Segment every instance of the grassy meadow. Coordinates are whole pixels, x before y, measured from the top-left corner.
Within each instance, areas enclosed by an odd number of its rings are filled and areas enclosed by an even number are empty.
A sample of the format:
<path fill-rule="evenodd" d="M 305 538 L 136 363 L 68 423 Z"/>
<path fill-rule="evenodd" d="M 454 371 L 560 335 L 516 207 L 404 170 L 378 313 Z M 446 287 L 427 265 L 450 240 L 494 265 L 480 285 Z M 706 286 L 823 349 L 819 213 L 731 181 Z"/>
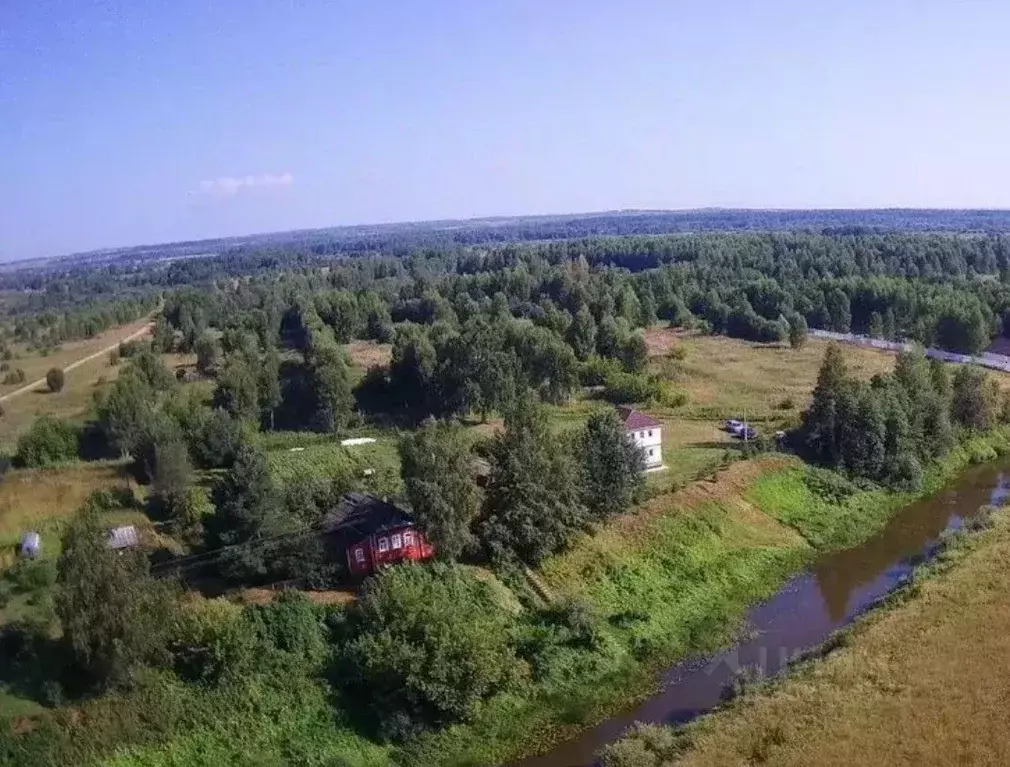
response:
<path fill-rule="evenodd" d="M 137 334 L 149 325 L 149 320 L 144 319 L 135 322 L 115 327 L 87 339 L 66 342 L 59 347 L 44 354 L 29 350 L 17 344 L 11 346 L 11 351 L 15 357 L 9 361 L 11 370 L 19 368 L 24 369 L 26 378 L 24 384 L 10 385 L 0 385 L 0 395 L 4 395 L 25 385 L 45 377 L 46 372 L 54 367 L 65 368 L 76 362 L 99 352 Z M 68 373 L 68 385 L 70 380 Z"/>
<path fill-rule="evenodd" d="M 66 372 L 64 388 L 59 392 L 50 392 L 44 384 L 2 401 L 3 415 L 0 419 L 0 450 L 13 453 L 17 438 L 39 415 L 48 414 L 70 421 L 81 421 L 89 412 L 95 393 L 115 380 L 124 363 L 112 366 L 108 354 L 102 353 Z M 12 370 L 19 367 L 25 370 L 26 379 L 24 384 L 0 386 L 0 395 L 7 395 L 41 378 L 53 367 L 65 368 L 136 334 L 149 324 L 144 320 L 111 329 L 90 339 L 67 343 L 44 356 L 39 353 L 13 349 L 19 357 L 8 362 Z"/>

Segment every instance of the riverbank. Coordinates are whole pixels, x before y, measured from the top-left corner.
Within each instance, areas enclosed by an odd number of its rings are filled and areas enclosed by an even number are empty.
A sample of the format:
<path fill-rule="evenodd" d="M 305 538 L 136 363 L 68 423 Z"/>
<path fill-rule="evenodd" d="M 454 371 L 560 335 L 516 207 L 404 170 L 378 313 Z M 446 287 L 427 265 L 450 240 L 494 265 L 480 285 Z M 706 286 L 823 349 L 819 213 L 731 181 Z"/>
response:
<path fill-rule="evenodd" d="M 787 767 L 806 765 L 929 765 L 1010 763 L 1010 740 L 1005 727 L 1006 702 L 1010 687 L 1010 576 L 1004 564 L 1010 559 L 1010 510 L 1004 507 L 994 512 L 988 529 L 975 534 L 957 536 L 934 563 L 919 569 L 915 582 L 843 634 L 826 657 L 797 667 L 787 676 L 690 726 L 685 734 L 686 751 L 668 729 L 648 730 L 612 753 L 608 765 L 643 764 L 700 767 L 763 764 Z M 666 746 L 653 751 L 646 747 L 646 740 Z"/>
<path fill-rule="evenodd" d="M 409 764 L 491 764 L 505 762 L 515 754 L 543 752 L 545 745 L 577 738 L 583 730 L 653 694 L 657 688 L 659 671 L 686 657 L 704 655 L 728 644 L 750 607 L 769 597 L 788 579 L 822 554 L 857 544 L 879 534 L 899 509 L 937 492 L 968 467 L 1010 453 L 1010 432 L 1004 429 L 967 441 L 929 469 L 921 493 L 862 490 L 835 474 L 812 469 L 794 458 L 774 455 L 732 465 L 713 482 L 701 482 L 676 493 L 662 496 L 542 565 L 539 576 L 557 602 L 584 604 L 594 616 L 598 642 L 592 651 L 572 652 L 556 660 L 526 697 L 496 701 L 477 722 L 424 738 L 410 749 Z M 532 757 L 517 763 L 526 767 L 553 764 L 559 753 L 550 750 L 544 758 Z"/>

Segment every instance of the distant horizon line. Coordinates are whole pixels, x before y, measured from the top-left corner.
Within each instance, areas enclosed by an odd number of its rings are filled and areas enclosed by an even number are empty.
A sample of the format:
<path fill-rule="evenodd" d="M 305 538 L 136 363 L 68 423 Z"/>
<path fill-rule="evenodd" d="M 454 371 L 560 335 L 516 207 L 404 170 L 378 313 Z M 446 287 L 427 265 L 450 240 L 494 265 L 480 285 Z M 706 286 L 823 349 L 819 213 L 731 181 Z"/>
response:
<path fill-rule="evenodd" d="M 590 211 L 555 213 L 496 214 L 482 216 L 392 220 L 259 231 L 192 239 L 174 240 L 107 246 L 80 251 L 73 251 L 46 256 L 39 256 L 0 261 L 7 265 L 101 255 L 138 249 L 200 244 L 286 234 L 332 230 L 348 230 L 377 227 L 417 226 L 454 223 L 469 224 L 527 219 L 562 218 L 584 218 L 608 215 L 633 214 L 682 214 L 716 212 L 741 213 L 824 213 L 833 212 L 856 213 L 886 212 L 959 213 L 977 212 L 984 213 L 1010 213 L 1010 207 L 916 207 L 912 206 L 856 207 L 833 206 L 821 207 L 747 207 L 711 205 L 685 208 L 620 208 Z"/>

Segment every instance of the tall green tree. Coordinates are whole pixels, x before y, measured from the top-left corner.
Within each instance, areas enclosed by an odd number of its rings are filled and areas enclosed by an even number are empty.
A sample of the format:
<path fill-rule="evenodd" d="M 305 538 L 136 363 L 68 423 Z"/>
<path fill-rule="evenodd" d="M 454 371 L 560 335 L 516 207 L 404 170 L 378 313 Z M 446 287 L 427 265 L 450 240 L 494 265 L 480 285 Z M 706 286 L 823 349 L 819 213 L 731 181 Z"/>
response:
<path fill-rule="evenodd" d="M 223 369 L 218 376 L 212 402 L 213 407 L 223 409 L 236 419 L 257 420 L 260 413 L 257 375 L 247 358 L 240 354 L 234 354 L 227 358 Z"/>
<path fill-rule="evenodd" d="M 400 443 L 401 472 L 407 497 L 415 520 L 433 546 L 439 559 L 457 560 L 473 546 L 472 526 L 480 510 L 481 495 L 474 476 L 474 457 L 465 432 L 458 426 L 442 422 L 428 421 L 418 430 L 405 436 Z"/>
<path fill-rule="evenodd" d="M 579 360 L 584 360 L 596 352 L 596 340 L 597 330 L 594 318 L 586 305 L 582 305 L 575 315 L 568 331 L 568 341 Z"/>
<path fill-rule="evenodd" d="M 644 484 L 642 473 L 644 462 L 642 451 L 633 441 L 614 410 L 607 409 L 594 414 L 589 418 L 580 439 L 582 463 L 582 478 L 583 502 L 593 520 L 603 520 L 626 511 Z"/>
<path fill-rule="evenodd" d="M 826 298 L 826 303 L 831 325 L 831 329 L 837 332 L 846 333 L 850 332 L 852 319 L 850 299 L 844 291 L 837 287 L 829 291 Z"/>
<path fill-rule="evenodd" d="M 806 449 L 814 461 L 829 466 L 838 466 L 840 461 L 840 438 L 842 398 L 851 386 L 848 376 L 841 347 L 833 343 L 828 346 L 819 372 L 810 407 L 802 414 L 803 426 L 803 437 Z"/>
<path fill-rule="evenodd" d="M 808 337 L 808 327 L 806 319 L 803 315 L 797 312 L 794 312 L 789 315 L 788 320 L 789 330 L 788 335 L 790 347 L 794 349 L 801 349 L 805 344 Z"/>
<path fill-rule="evenodd" d="M 639 331 L 630 334 L 625 341 L 621 350 L 621 361 L 627 371 L 636 373 L 643 372 L 646 368 L 648 364 L 648 348 L 643 334 Z"/>
<path fill-rule="evenodd" d="M 974 431 L 984 431 L 996 425 L 1001 407 L 1001 402 L 998 385 L 980 368 L 970 365 L 962 365 L 955 372 L 952 383 L 952 415 L 955 422 L 966 429 Z"/>
<path fill-rule="evenodd" d="M 393 343 L 390 366 L 390 383 L 392 396 L 399 407 L 417 416 L 422 416 L 430 411 L 428 397 L 433 388 L 437 363 L 437 355 L 434 347 L 421 327 L 412 325 L 398 327 Z"/>
<path fill-rule="evenodd" d="M 875 311 L 870 314 L 868 326 L 868 335 L 872 338 L 879 339 L 884 337 L 884 325 L 883 318 L 879 312 Z"/>
<path fill-rule="evenodd" d="M 156 395 L 146 378 L 131 365 L 118 377 L 106 396 L 100 396 L 96 401 L 97 419 L 100 428 L 110 446 L 124 455 L 130 453 L 136 445 L 143 433 L 145 425 L 153 416 L 156 403 Z"/>
<path fill-rule="evenodd" d="M 286 519 L 281 512 L 280 499 L 270 474 L 266 457 L 261 448 L 249 441 L 244 441 L 239 448 L 232 466 L 217 482 L 211 495 L 215 512 L 205 523 L 208 549 L 225 548 L 220 558 L 220 570 L 225 577 L 237 580 L 263 580 L 275 571 L 274 556 L 281 536 L 294 532 L 298 527 L 294 520 Z"/>
<path fill-rule="evenodd" d="M 562 448 L 548 430 L 544 413 L 526 396 L 521 398 L 505 420 L 505 429 L 492 440 L 489 450 L 490 470 L 478 533 L 483 545 L 493 559 L 499 561 L 518 561 L 536 565 L 546 556 L 565 547 L 586 524 L 588 515 L 580 500 L 577 479 L 577 467 L 571 459 L 570 452 Z"/>
<path fill-rule="evenodd" d="M 354 400 L 346 356 L 342 349 L 332 344 L 326 344 L 314 349 L 310 359 L 311 385 L 315 401 L 314 426 L 324 432 L 334 432 L 346 426 L 353 412 Z"/>
<path fill-rule="evenodd" d="M 219 355 L 219 346 L 215 338 L 206 332 L 199 337 L 194 345 L 194 351 L 197 356 L 196 366 L 198 371 L 202 374 L 206 375 L 213 371 L 218 361 Z"/>
<path fill-rule="evenodd" d="M 262 358 L 257 375 L 257 396 L 260 412 L 260 421 L 267 427 L 273 430 L 275 423 L 275 414 L 282 401 L 282 394 L 280 380 L 280 358 L 276 347 L 271 347 Z"/>
<path fill-rule="evenodd" d="M 100 505 L 90 498 L 70 522 L 63 535 L 54 606 L 63 630 L 63 638 L 72 652 L 78 666 L 97 686 L 106 687 L 127 683 L 140 665 L 165 659 L 166 632 L 173 607 L 170 595 L 164 583 L 155 583 L 149 578 L 145 556 L 139 551 L 115 552 L 107 546 L 107 529 L 102 519 Z"/>

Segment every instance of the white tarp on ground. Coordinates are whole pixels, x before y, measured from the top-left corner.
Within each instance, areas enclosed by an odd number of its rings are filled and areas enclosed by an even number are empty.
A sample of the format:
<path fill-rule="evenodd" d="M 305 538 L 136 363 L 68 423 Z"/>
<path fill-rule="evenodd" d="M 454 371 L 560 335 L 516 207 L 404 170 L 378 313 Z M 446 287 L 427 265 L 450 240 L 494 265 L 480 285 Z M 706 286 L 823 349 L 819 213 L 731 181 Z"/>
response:
<path fill-rule="evenodd" d="M 939 359 L 943 361 L 966 364 L 973 364 L 992 369 L 1010 372 L 1010 357 L 986 352 L 976 356 L 960 354 L 934 348 L 927 348 L 923 351 L 927 357 Z M 917 347 L 921 348 L 918 344 L 909 342 L 894 342 L 871 338 L 854 334 L 849 334 L 817 329 L 810 329 L 809 334 L 814 337 L 885 350 L 898 351 L 910 350 Z"/>
<path fill-rule="evenodd" d="M 354 438 L 346 439 L 341 441 L 341 446 L 352 446 L 370 444 L 377 442 L 376 438 L 362 437 L 359 438 Z"/>

